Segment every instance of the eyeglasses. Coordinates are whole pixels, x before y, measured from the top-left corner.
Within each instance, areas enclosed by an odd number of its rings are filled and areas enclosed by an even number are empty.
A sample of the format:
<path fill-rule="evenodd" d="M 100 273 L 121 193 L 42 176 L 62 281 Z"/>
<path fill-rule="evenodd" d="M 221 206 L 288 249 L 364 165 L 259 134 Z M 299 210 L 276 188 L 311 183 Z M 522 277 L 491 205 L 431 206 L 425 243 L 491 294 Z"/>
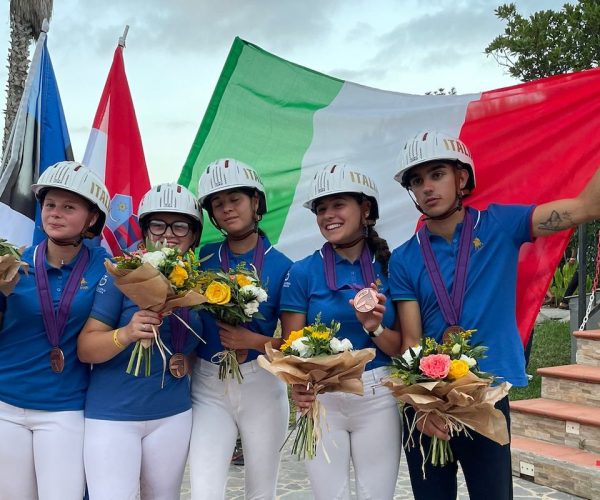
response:
<path fill-rule="evenodd" d="M 183 221 L 176 221 L 169 224 L 164 221 L 160 220 L 151 220 L 148 224 L 148 228 L 149 232 L 155 236 L 161 236 L 165 234 L 169 227 L 174 236 L 180 237 L 184 237 L 188 235 L 191 229 L 191 224 L 187 222 Z"/>

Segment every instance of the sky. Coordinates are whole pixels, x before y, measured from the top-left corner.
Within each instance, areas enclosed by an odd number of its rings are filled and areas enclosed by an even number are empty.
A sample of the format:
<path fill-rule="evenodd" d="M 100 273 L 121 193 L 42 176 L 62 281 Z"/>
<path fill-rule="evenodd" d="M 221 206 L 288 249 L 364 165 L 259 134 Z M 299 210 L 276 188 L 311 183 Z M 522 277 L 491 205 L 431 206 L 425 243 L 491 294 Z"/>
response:
<path fill-rule="evenodd" d="M 460 95 L 518 84 L 484 49 L 495 37 L 503 33 L 504 25 L 494 14 L 494 9 L 503 2 L 482 0 L 175 0 L 55 0 L 48 36 L 48 45 L 57 79 L 76 160 L 82 160 L 92 123 L 118 40 L 126 24 L 130 26 L 124 54 L 127 75 L 135 107 L 152 184 L 176 180 L 187 156 L 234 38 L 238 36 L 290 61 L 342 79 L 385 90 L 418 94 L 437 89 L 455 87 Z M 512 0 L 523 16 L 542 9 L 560 10 L 565 0 Z M 8 57 L 9 35 L 8 2 L 4 2 L 4 14 L 0 16 L 0 57 Z M 3 90 L 0 95 L 0 110 L 5 110 L 7 70 L 6 64 L 0 64 L 0 79 Z M 0 134 L 4 125 L 3 112 L 0 118 Z"/>

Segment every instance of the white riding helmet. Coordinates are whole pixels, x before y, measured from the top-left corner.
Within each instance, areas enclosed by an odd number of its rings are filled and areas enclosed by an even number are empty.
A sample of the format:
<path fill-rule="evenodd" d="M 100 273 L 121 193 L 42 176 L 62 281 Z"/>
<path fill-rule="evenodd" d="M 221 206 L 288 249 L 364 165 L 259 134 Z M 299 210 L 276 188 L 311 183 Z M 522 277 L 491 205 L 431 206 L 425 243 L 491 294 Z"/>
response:
<path fill-rule="evenodd" d="M 104 183 L 92 170 L 78 162 L 72 161 L 61 161 L 47 168 L 39 177 L 37 183 L 33 184 L 31 187 L 37 199 L 41 202 L 46 191 L 53 188 L 66 190 L 77 194 L 90 202 L 98 208 L 100 213 L 97 221 L 89 230 L 96 236 L 100 235 L 109 212 L 110 199 L 110 195 Z"/>
<path fill-rule="evenodd" d="M 465 190 L 472 191 L 475 187 L 475 172 L 474 163 L 469 150 L 465 144 L 459 139 L 438 131 L 424 131 L 419 133 L 411 139 L 406 142 L 399 158 L 400 168 L 394 179 L 404 187 L 408 189 L 409 185 L 409 180 L 406 175 L 411 168 L 431 161 L 440 160 L 447 160 L 459 162 L 460 167 L 465 168 L 469 173 L 469 178 L 465 186 Z"/>
<path fill-rule="evenodd" d="M 211 195 L 224 191 L 239 188 L 244 188 L 258 191 L 259 196 L 259 206 L 257 212 L 258 215 L 262 215 L 267 212 L 265 188 L 257 172 L 251 167 L 241 161 L 233 159 L 220 159 L 210 164 L 202 174 L 199 180 L 198 189 L 199 202 L 201 206 L 210 212 L 209 199 Z"/>
<path fill-rule="evenodd" d="M 201 207 L 193 194 L 186 188 L 176 183 L 164 183 L 152 187 L 143 197 L 140 202 L 138 210 L 138 217 L 140 221 L 146 216 L 152 213 L 166 212 L 173 213 L 184 214 L 199 222 L 202 227 L 202 216 Z"/>
<path fill-rule="evenodd" d="M 314 212 L 314 203 L 317 199 L 335 194 L 352 193 L 361 194 L 368 198 L 371 203 L 371 208 L 368 219 L 375 220 L 379 217 L 378 203 L 379 193 L 376 185 L 372 178 L 359 170 L 349 165 L 345 164 L 333 165 L 328 165 L 316 172 L 309 186 L 309 194 L 303 206 Z"/>

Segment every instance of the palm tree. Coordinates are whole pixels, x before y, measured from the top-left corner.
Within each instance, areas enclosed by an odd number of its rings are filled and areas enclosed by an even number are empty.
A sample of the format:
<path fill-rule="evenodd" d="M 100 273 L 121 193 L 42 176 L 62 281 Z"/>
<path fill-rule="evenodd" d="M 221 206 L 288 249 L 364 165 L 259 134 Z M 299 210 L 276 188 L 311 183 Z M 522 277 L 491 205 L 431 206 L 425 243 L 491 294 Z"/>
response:
<path fill-rule="evenodd" d="M 41 31 L 43 19 L 50 19 L 53 5 L 53 0 L 10 0 L 10 45 L 8 57 L 8 64 L 7 97 L 5 113 L 5 123 L 2 150 L 4 151 L 17 110 L 23 93 L 29 65 L 29 47 L 32 40 L 37 40 Z"/>

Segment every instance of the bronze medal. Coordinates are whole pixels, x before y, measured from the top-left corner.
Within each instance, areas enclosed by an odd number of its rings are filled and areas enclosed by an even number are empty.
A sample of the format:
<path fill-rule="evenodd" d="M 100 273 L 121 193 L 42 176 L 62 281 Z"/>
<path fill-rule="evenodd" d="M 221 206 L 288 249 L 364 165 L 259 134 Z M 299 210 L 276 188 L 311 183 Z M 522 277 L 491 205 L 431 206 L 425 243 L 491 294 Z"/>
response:
<path fill-rule="evenodd" d="M 450 335 L 452 334 L 456 334 L 461 333 L 465 331 L 461 326 L 457 325 L 452 325 L 447 328 L 443 333 L 442 342 L 445 343 L 450 340 Z"/>
<path fill-rule="evenodd" d="M 185 355 L 181 353 L 176 353 L 171 356 L 169 363 L 169 370 L 173 377 L 180 379 L 186 376 L 189 372 L 188 361 Z"/>
<path fill-rule="evenodd" d="M 355 295 L 354 300 L 354 308 L 359 312 L 369 312 L 373 310 L 378 303 L 377 293 L 374 289 L 370 288 L 363 288 Z"/>
<path fill-rule="evenodd" d="M 62 373 L 64 368 L 65 360 L 63 351 L 58 347 L 53 347 L 50 353 L 50 364 L 51 368 L 54 373 Z"/>

